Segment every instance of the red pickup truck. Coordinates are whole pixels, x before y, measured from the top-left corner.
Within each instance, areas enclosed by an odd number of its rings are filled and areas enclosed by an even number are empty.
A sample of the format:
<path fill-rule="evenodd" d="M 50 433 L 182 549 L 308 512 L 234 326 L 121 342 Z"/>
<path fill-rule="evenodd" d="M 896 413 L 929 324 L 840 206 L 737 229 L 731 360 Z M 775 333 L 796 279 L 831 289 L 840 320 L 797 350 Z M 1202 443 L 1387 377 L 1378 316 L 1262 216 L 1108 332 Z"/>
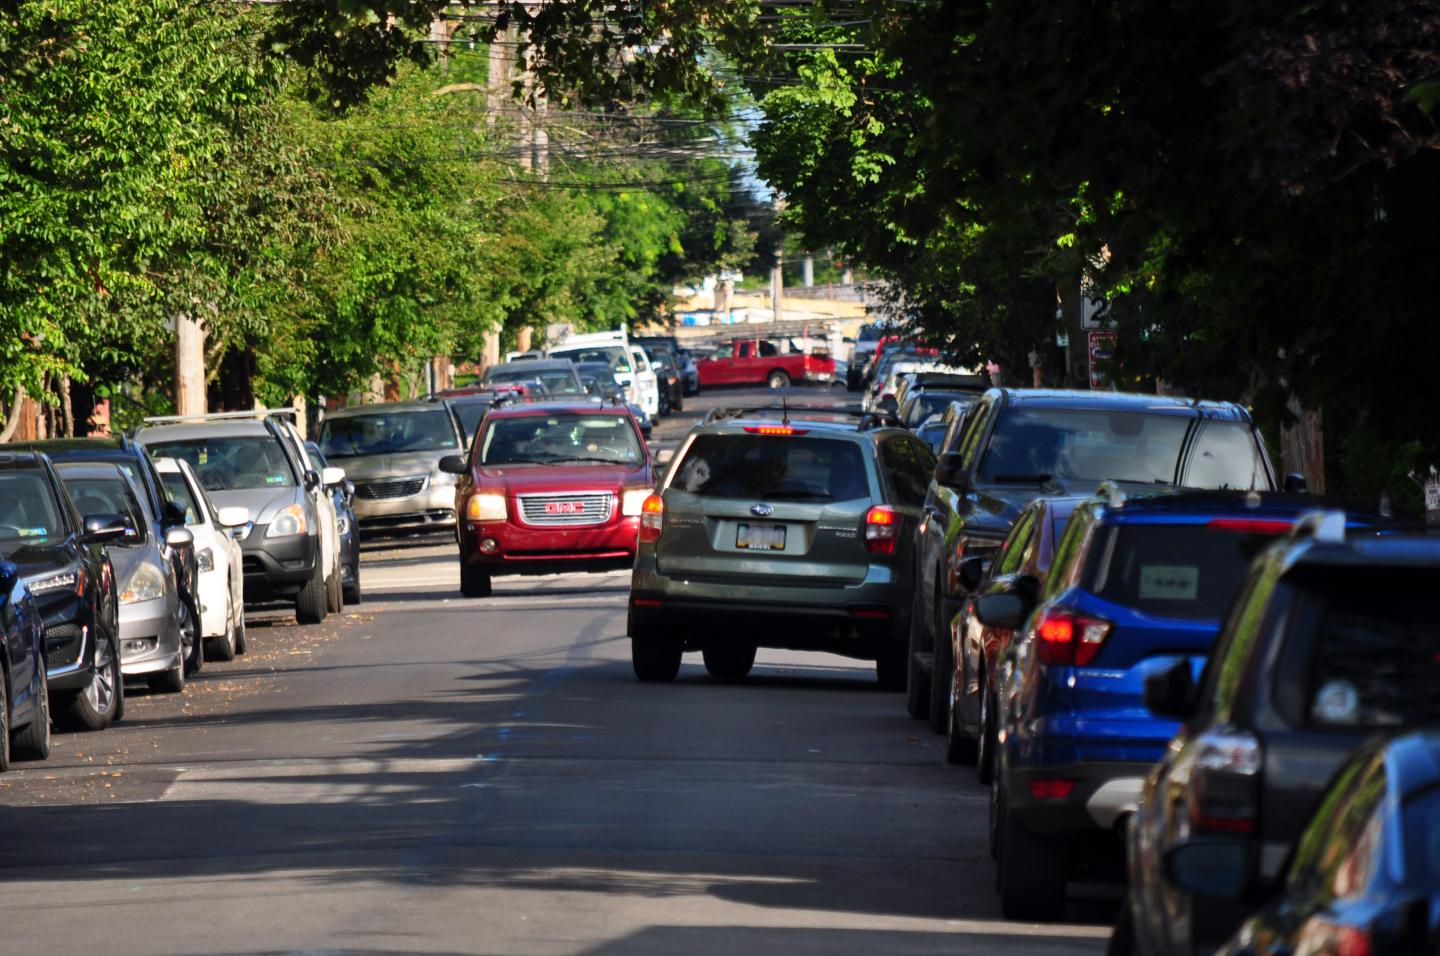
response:
<path fill-rule="evenodd" d="M 765 383 L 772 388 L 784 388 L 795 382 L 828 383 L 834 381 L 835 365 L 832 357 L 798 352 L 781 353 L 774 343 L 762 340 L 740 340 L 718 347 L 709 354 L 698 359 L 696 365 L 701 387 Z"/>

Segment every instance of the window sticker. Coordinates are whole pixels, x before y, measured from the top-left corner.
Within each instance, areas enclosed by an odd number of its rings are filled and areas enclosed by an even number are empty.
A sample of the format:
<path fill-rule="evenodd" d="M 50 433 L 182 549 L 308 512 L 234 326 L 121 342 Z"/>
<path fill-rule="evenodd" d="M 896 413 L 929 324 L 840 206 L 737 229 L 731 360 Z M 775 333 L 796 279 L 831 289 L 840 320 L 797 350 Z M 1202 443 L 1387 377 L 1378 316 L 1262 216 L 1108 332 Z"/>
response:
<path fill-rule="evenodd" d="M 46 527 L 35 527 L 33 528 L 22 528 L 18 529 L 19 537 L 23 538 L 32 537 L 44 537 L 48 533 Z"/>
<path fill-rule="evenodd" d="M 1313 707 L 1313 718 L 1324 723 L 1345 725 L 1354 724 L 1358 721 L 1360 706 L 1359 692 L 1351 682 L 1337 679 L 1328 682 L 1321 686 L 1316 694 Z"/>
<path fill-rule="evenodd" d="M 1139 593 L 1140 600 L 1157 600 L 1194 601 L 1198 595 L 1199 568 L 1194 566 L 1160 565 L 1143 565 L 1140 570 Z"/>

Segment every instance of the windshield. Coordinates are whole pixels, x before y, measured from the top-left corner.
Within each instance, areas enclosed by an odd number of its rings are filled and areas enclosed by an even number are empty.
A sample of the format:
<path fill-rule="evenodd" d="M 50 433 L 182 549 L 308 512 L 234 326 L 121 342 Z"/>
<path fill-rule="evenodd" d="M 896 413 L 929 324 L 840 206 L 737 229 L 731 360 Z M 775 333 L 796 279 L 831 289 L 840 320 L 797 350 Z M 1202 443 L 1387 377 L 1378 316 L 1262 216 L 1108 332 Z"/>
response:
<path fill-rule="evenodd" d="M 278 440 L 268 434 L 200 438 L 145 445 L 153 457 L 171 457 L 189 462 L 202 486 L 209 492 L 263 488 L 273 488 L 298 485 L 298 480 Z"/>
<path fill-rule="evenodd" d="M 457 403 L 453 407 L 460 421 L 467 442 L 473 437 L 485 415 L 493 404 L 489 402 L 467 402 L 465 403 Z"/>
<path fill-rule="evenodd" d="M 602 362 L 615 371 L 626 372 L 631 371 L 631 364 L 623 347 L 617 346 L 581 346 L 568 349 L 556 349 L 551 351 L 551 356 L 567 358 L 576 363 Z"/>
<path fill-rule="evenodd" d="M 119 515 L 124 519 L 128 532 L 118 541 L 122 544 L 138 544 L 145 540 L 145 525 L 141 518 L 142 512 L 130 486 L 117 471 L 113 478 L 67 477 L 62 467 L 61 475 L 79 511 L 85 515 L 105 513 Z"/>
<path fill-rule="evenodd" d="M 852 441 L 825 438 L 711 434 L 698 436 L 689 447 L 670 487 L 704 497 L 808 501 L 845 501 L 870 497 L 866 470 L 859 447 Z"/>
<path fill-rule="evenodd" d="M 934 421 L 923 424 L 917 430 L 917 435 L 929 445 L 933 453 L 939 456 L 948 427 L 944 421 Z"/>
<path fill-rule="evenodd" d="M 1162 617 L 1219 621 L 1244 578 L 1253 556 L 1276 539 L 1273 535 L 1240 532 L 1201 525 L 1123 525 L 1111 527 L 1096 543 L 1089 575 L 1098 596 L 1137 611 Z"/>
<path fill-rule="evenodd" d="M 198 525 L 202 523 L 201 507 L 192 494 L 190 488 L 183 475 L 177 472 L 161 472 L 160 476 L 162 484 L 167 495 L 175 504 L 185 511 L 185 525 Z"/>
<path fill-rule="evenodd" d="M 907 427 L 914 427 L 932 415 L 943 413 L 951 403 L 959 401 L 968 405 L 974 400 L 974 396 L 968 396 L 950 392 L 922 392 L 910 399 L 910 407 L 906 420 Z"/>
<path fill-rule="evenodd" d="M 1193 420 L 1187 416 L 1148 414 L 1142 411 L 1122 411 L 1008 408 L 1001 417 L 980 464 L 978 481 L 982 483 L 1041 483 L 1053 478 L 1098 483 L 1105 480 L 1174 485 L 1186 435 Z"/>
<path fill-rule="evenodd" d="M 459 445 L 450 416 L 442 408 L 431 410 L 396 411 L 331 418 L 322 427 L 319 444 L 323 453 L 331 459 L 454 449 Z"/>
<path fill-rule="evenodd" d="M 542 369 L 526 368 L 523 363 L 518 367 L 496 366 L 486 370 L 485 379 L 486 383 L 540 381 L 551 393 L 562 394 L 578 394 L 580 389 L 572 370 L 568 368 L 554 368 Z"/>
<path fill-rule="evenodd" d="M 492 421 L 486 430 L 480 454 L 480 463 L 484 465 L 525 464 L 546 464 L 570 462 L 590 462 L 602 464 L 634 465 L 644 460 L 644 453 L 634 429 L 627 417 L 612 415 L 554 414 L 503 418 Z"/>
<path fill-rule="evenodd" d="M 65 537 L 64 526 L 47 480 L 40 472 L 12 470 L 0 472 L 0 553 L 7 556 L 26 546 L 51 544 Z"/>

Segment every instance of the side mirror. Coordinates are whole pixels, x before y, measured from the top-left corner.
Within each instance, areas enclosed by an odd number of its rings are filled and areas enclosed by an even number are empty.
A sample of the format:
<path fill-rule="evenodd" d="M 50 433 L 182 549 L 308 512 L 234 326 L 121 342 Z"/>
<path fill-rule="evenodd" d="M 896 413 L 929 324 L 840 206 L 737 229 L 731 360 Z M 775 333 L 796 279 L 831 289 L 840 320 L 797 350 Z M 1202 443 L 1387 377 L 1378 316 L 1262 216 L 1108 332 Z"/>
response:
<path fill-rule="evenodd" d="M 192 547 L 194 543 L 193 533 L 186 527 L 173 527 L 165 532 L 165 543 L 171 548 L 183 548 Z"/>
<path fill-rule="evenodd" d="M 656 464 L 667 465 L 675 458 L 676 449 L 672 447 L 668 447 L 657 450 L 655 457 Z"/>
<path fill-rule="evenodd" d="M 106 513 L 97 513 L 84 516 L 80 541 L 85 544 L 103 544 L 122 539 L 128 531 L 125 519 L 118 515 Z"/>
<path fill-rule="evenodd" d="M 462 475 L 466 473 L 467 469 L 465 457 L 458 455 L 446 455 L 439 460 L 438 466 L 441 471 L 450 474 Z"/>
<path fill-rule="evenodd" d="M 988 570 L 989 561 L 983 557 L 973 556 L 963 560 L 958 567 L 957 578 L 962 588 L 967 592 L 973 592 L 980 584 Z"/>
<path fill-rule="evenodd" d="M 345 481 L 346 475 L 344 468 L 329 466 L 321 470 L 321 481 L 327 487 L 332 488 L 341 484 Z"/>
<path fill-rule="evenodd" d="M 1253 863 L 1253 849 L 1248 843 L 1236 840 L 1216 839 L 1196 839 L 1177 844 L 1164 851 L 1163 864 L 1167 878 L 1173 885 L 1193 894 L 1212 898 L 1233 900 L 1240 897 L 1250 880 Z"/>
<path fill-rule="evenodd" d="M 949 452 L 940 456 L 934 472 L 934 479 L 937 484 L 958 489 L 963 491 L 968 488 L 969 476 L 962 463 L 961 454 L 954 452 Z"/>
<path fill-rule="evenodd" d="M 1163 669 L 1147 675 L 1144 682 L 1143 701 L 1147 709 L 1158 716 L 1181 720 L 1187 719 L 1193 710 L 1195 689 L 1189 661 L 1181 658 Z"/>
<path fill-rule="evenodd" d="M 321 485 L 321 474 L 313 469 L 307 469 L 304 473 L 303 477 L 304 487 L 307 491 L 313 490 Z"/>
<path fill-rule="evenodd" d="M 1298 473 L 1291 473 L 1284 476 L 1282 487 L 1285 492 L 1298 493 L 1303 493 L 1308 492 L 1308 480 L 1305 475 Z"/>
<path fill-rule="evenodd" d="M 996 592 L 980 596 L 975 603 L 976 616 L 985 626 L 1015 630 L 1019 628 L 1029 614 L 1030 609 L 1027 601 L 1018 594 L 1011 592 Z"/>
<path fill-rule="evenodd" d="M 251 515 L 249 509 L 241 506 L 229 506 L 217 510 L 218 523 L 224 528 L 234 528 L 243 526 L 251 522 Z"/>

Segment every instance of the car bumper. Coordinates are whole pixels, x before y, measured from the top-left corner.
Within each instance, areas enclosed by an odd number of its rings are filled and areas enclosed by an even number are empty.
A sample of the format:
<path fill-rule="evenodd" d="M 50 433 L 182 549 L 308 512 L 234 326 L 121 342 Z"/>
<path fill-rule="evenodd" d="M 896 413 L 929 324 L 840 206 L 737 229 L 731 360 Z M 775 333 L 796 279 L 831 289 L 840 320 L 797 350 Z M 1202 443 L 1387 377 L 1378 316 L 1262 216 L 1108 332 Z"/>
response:
<path fill-rule="evenodd" d="M 268 539 L 264 538 L 265 527 L 257 526 L 243 543 L 244 596 L 247 603 L 294 595 L 310 580 L 320 553 L 318 537 L 310 535 L 295 535 Z"/>
<path fill-rule="evenodd" d="M 1137 808 L 1151 764 L 1125 761 L 1093 762 L 1088 761 L 1047 767 L 1009 768 L 1006 783 L 1007 808 L 1028 829 L 1040 835 L 1055 836 L 1110 832 L 1122 836 L 1123 824 Z M 1042 798 L 1034 795 L 1031 785 L 1041 781 L 1071 781 L 1073 786 L 1064 798 Z"/>
<path fill-rule="evenodd" d="M 629 516 L 598 526 L 535 528 L 522 526 L 512 522 L 464 522 L 461 533 L 461 554 L 463 560 L 492 574 L 548 573 L 572 568 L 627 567 L 633 563 L 639 530 L 639 516 Z"/>
<path fill-rule="evenodd" d="M 183 647 L 174 607 L 169 596 L 121 606 L 119 613 L 119 630 L 122 673 L 126 675 L 145 674 L 172 669 L 183 660 Z"/>
<path fill-rule="evenodd" d="M 199 574 L 199 599 L 201 607 L 201 629 L 203 637 L 223 637 L 227 630 L 229 606 L 229 595 L 226 571 L 220 566 L 213 570 Z"/>
<path fill-rule="evenodd" d="M 354 498 L 353 507 L 360 526 L 368 530 L 403 530 L 432 527 L 440 528 L 453 526 L 455 522 L 455 486 L 451 484 L 436 484 L 427 482 L 426 487 L 416 494 L 392 498 Z"/>
<path fill-rule="evenodd" d="M 46 621 L 45 638 L 47 666 L 47 680 L 51 691 L 84 689 L 88 685 L 93 673 L 94 653 L 94 629 L 80 623 L 79 619 L 72 613 Z"/>

